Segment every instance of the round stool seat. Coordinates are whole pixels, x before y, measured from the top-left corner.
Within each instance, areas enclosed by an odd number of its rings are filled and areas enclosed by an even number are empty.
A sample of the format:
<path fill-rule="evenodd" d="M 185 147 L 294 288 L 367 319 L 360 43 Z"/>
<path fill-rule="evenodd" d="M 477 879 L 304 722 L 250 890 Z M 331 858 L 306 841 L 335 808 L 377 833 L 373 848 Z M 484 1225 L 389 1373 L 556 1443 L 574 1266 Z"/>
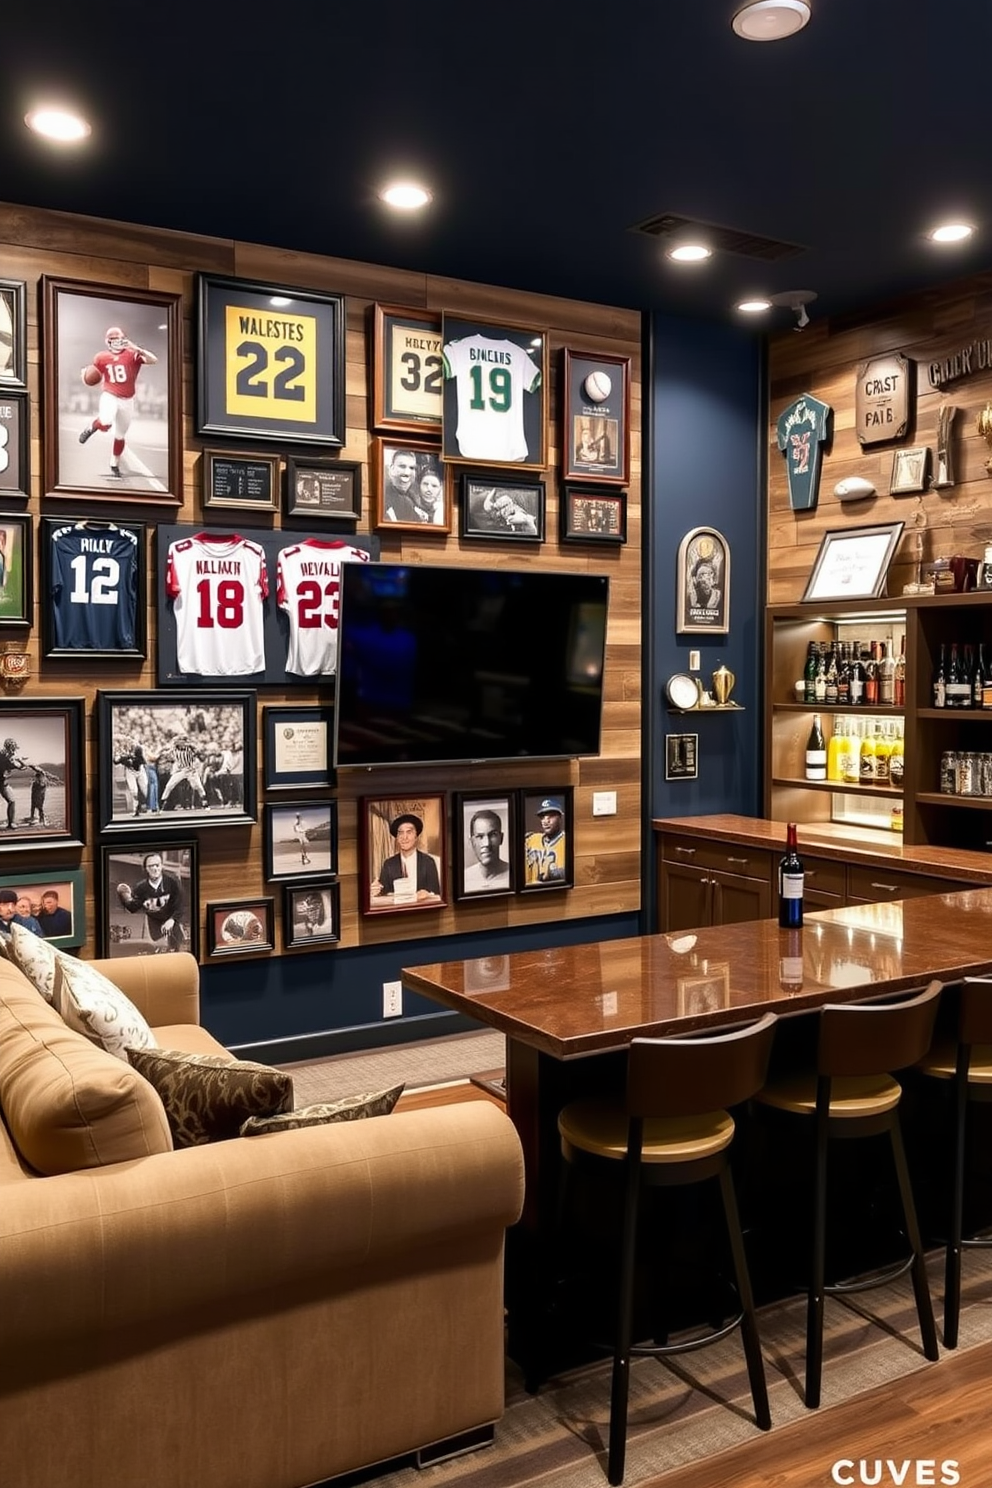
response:
<path fill-rule="evenodd" d="M 883 1113 L 897 1107 L 902 1090 L 898 1082 L 888 1074 L 864 1076 L 836 1076 L 831 1083 L 830 1117 L 856 1118 Z M 755 1098 L 760 1103 L 797 1114 L 814 1115 L 816 1108 L 816 1077 L 808 1075 L 799 1076 L 768 1084 L 759 1091 Z"/>
<path fill-rule="evenodd" d="M 672 1163 L 692 1161 L 708 1157 L 730 1145 L 734 1132 L 734 1120 L 725 1110 L 719 1110 L 694 1116 L 650 1118 L 645 1119 L 642 1158 L 645 1163 Z M 572 1102 L 560 1112 L 558 1119 L 563 1155 L 567 1158 L 571 1147 L 612 1160 L 624 1160 L 627 1150 L 628 1118 L 625 1107 L 619 1102 L 602 1099 L 588 1099 Z"/>
<path fill-rule="evenodd" d="M 925 1074 L 936 1078 L 954 1079 L 956 1072 L 957 1044 L 953 1043 L 935 1045 L 924 1059 L 919 1063 L 918 1068 Z M 983 1084 L 992 1084 L 992 1045 L 972 1045 L 968 1074 L 968 1083 Z"/>

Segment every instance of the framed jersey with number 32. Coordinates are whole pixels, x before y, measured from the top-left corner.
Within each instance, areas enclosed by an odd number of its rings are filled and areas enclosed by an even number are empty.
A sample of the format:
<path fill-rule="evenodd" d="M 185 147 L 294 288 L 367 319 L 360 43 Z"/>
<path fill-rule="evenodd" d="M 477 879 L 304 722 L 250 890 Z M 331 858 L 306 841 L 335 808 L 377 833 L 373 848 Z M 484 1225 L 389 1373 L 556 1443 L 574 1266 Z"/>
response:
<path fill-rule="evenodd" d="M 197 276 L 197 432 L 315 445 L 342 446 L 345 439 L 344 355 L 344 297 L 314 291 L 201 274 Z"/>

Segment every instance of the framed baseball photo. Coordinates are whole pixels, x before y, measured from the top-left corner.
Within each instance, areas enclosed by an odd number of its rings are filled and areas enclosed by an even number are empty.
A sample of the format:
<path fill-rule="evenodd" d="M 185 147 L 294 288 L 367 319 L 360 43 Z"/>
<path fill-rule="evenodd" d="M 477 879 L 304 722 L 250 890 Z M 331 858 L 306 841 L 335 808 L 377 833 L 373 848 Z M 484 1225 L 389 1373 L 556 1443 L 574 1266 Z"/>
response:
<path fill-rule="evenodd" d="M 199 693 L 97 691 L 96 702 L 99 784 L 97 795 L 97 823 L 100 831 L 133 831 L 138 818 L 143 832 L 167 830 L 181 823 L 183 827 L 231 826 L 252 823 L 256 818 L 256 717 L 254 692 L 214 692 L 207 697 Z"/>
<path fill-rule="evenodd" d="M 573 887 L 573 788 L 569 786 L 540 790 L 521 790 L 518 803 L 521 849 L 521 872 L 519 888 L 521 892 L 537 892 Z"/>
<path fill-rule="evenodd" d="M 146 529 L 144 523 L 125 521 L 114 523 L 105 520 L 42 517 L 40 524 L 42 596 L 41 609 L 43 654 L 45 658 L 91 656 L 144 658 L 146 651 Z"/>
<path fill-rule="evenodd" d="M 26 284 L 22 281 L 0 279 L 0 389 L 26 389 L 27 377 Z"/>
<path fill-rule="evenodd" d="M 246 511 L 273 512 L 278 509 L 279 478 L 281 463 L 279 456 L 220 450 L 205 449 L 201 458 L 202 480 L 202 501 L 204 508 L 220 508 Z"/>
<path fill-rule="evenodd" d="M 207 952 L 209 957 L 239 956 L 271 952 L 274 948 L 274 900 L 271 896 L 262 898 L 209 902 L 206 906 L 206 930 Z"/>
<path fill-rule="evenodd" d="M 43 394 L 44 416 L 43 458 L 44 492 L 51 496 L 179 505 L 182 501 L 181 350 L 182 294 L 127 289 L 45 276 L 43 280 Z"/>
<path fill-rule="evenodd" d="M 334 712 L 332 707 L 310 706 L 295 707 L 288 706 L 266 706 L 262 710 L 263 748 L 263 786 L 266 791 L 290 791 L 334 786 L 336 777 L 331 763 L 332 755 Z"/>
<path fill-rule="evenodd" d="M 29 514 L 0 513 L 0 628 L 29 627 L 32 622 L 33 595 L 32 574 L 32 520 Z"/>
<path fill-rule="evenodd" d="M 623 491 L 612 491 L 601 488 L 587 489 L 566 485 L 563 490 L 560 505 L 560 540 L 564 543 L 601 544 L 625 544 L 627 537 L 627 493 Z"/>
<path fill-rule="evenodd" d="M 200 273 L 197 277 L 196 424 L 197 433 L 295 443 L 341 446 L 345 439 L 344 346 L 344 303 L 343 296 Z"/>
<path fill-rule="evenodd" d="M 562 478 L 592 484 L 604 483 L 627 484 L 630 478 L 630 358 L 583 353 L 565 348 L 561 405 L 564 416 L 562 432 Z"/>
<path fill-rule="evenodd" d="M 287 460 L 284 512 L 287 517 L 334 519 L 353 524 L 361 517 L 362 497 L 361 465 L 357 462 L 348 462 L 330 458 L 320 459 L 291 458 Z"/>
<path fill-rule="evenodd" d="M 30 415 L 28 394 L 8 391 L 0 382 L 0 499 L 27 500 L 30 494 Z"/>
<path fill-rule="evenodd" d="M 444 382 L 440 315 L 425 311 L 377 304 L 372 307 L 372 389 L 373 427 L 377 430 L 435 434 L 441 431 Z"/>
<path fill-rule="evenodd" d="M 359 801 L 359 826 L 361 849 L 361 907 L 364 914 L 389 913 L 436 909 L 446 904 L 447 869 L 445 835 L 446 806 L 444 793 L 401 797 L 365 797 Z"/>
<path fill-rule="evenodd" d="M 714 528 L 698 527 L 687 533 L 680 543 L 677 560 L 677 601 L 676 634 L 705 633 L 727 633 L 729 629 L 730 607 L 730 549 L 727 540 Z"/>
<path fill-rule="evenodd" d="M 85 902 L 85 871 L 80 868 L 65 868 L 50 872 L 25 871 L 17 874 L 8 873 L 0 876 L 0 927 L 14 919 L 58 948 L 68 948 L 85 944 L 87 932 Z"/>
<path fill-rule="evenodd" d="M 452 494 L 452 473 L 442 459 L 438 446 L 389 438 L 374 438 L 371 446 L 370 459 L 375 499 L 374 526 L 379 531 L 398 530 L 416 531 L 424 534 L 449 532 L 451 528 Z"/>
<path fill-rule="evenodd" d="M 340 888 L 337 882 L 287 883 L 283 885 L 283 943 L 286 950 L 312 949 L 340 941 Z"/>
<path fill-rule="evenodd" d="M 293 878 L 322 877 L 336 876 L 337 870 L 337 802 L 332 800 L 295 802 L 291 805 L 265 805 L 264 810 L 264 877 L 270 881 Z"/>
<path fill-rule="evenodd" d="M 442 317 L 444 389 L 443 394 L 443 457 L 453 462 L 513 466 L 524 469 L 544 469 L 547 464 L 548 338 L 546 330 L 466 320 L 446 313 Z"/>
<path fill-rule="evenodd" d="M 118 842 L 101 848 L 99 890 L 101 910 L 99 956 L 113 958 L 187 951 L 198 957 L 199 943 L 199 905 L 197 841 L 191 839 L 170 841 L 150 847 L 147 841 Z"/>
<path fill-rule="evenodd" d="M 541 481 L 514 481 L 490 474 L 483 476 L 465 473 L 461 479 L 460 532 L 461 537 L 494 540 L 543 542 L 545 537 L 545 483 Z"/>
<path fill-rule="evenodd" d="M 85 842 L 84 727 L 85 700 L 81 697 L 64 699 L 48 698 L 0 702 L 0 837 L 4 854 L 21 849 L 80 847 Z"/>
<path fill-rule="evenodd" d="M 453 799 L 454 899 L 459 901 L 513 893 L 516 884 L 514 815 L 515 801 L 513 795 L 457 793 Z"/>

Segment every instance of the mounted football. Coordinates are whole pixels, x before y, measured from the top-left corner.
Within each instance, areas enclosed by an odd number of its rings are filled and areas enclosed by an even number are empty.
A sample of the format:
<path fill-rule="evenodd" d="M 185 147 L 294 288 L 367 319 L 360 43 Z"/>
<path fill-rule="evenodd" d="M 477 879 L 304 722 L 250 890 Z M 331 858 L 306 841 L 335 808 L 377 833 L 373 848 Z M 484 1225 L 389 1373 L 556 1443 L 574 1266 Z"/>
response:
<path fill-rule="evenodd" d="M 87 386 L 97 386 L 102 380 L 102 374 L 99 368 L 91 364 L 84 368 L 82 374 L 82 379 Z"/>

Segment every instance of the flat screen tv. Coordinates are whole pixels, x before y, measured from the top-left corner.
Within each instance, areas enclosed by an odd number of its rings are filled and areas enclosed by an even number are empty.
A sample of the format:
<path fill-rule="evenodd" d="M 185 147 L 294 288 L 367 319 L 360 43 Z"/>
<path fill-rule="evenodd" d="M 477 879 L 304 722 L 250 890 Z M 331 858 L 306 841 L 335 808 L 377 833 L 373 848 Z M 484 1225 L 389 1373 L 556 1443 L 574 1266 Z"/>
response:
<path fill-rule="evenodd" d="M 335 719 L 335 764 L 340 767 L 583 756 L 599 753 L 609 580 L 605 577 L 571 573 L 529 572 L 380 563 L 342 565 Z"/>

